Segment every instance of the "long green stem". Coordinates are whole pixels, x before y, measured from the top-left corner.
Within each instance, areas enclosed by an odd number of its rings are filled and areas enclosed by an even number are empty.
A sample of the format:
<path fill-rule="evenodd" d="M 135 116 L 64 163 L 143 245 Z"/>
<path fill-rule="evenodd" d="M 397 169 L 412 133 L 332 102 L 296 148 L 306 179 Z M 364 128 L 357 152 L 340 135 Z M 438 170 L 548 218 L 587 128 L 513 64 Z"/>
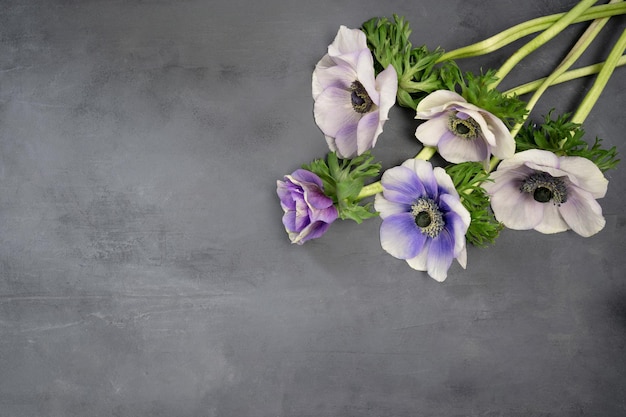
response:
<path fill-rule="evenodd" d="M 526 104 L 527 115 L 531 112 L 534 107 L 543 93 L 553 84 L 556 79 L 569 69 L 588 47 L 609 20 L 608 16 L 593 21 L 581 36 L 566 56 L 553 71 L 548 77 L 546 77 Z M 511 135 L 515 137 L 523 125 L 524 119 L 511 129 Z M 612 4 L 623 0 L 611 0 Z"/>
<path fill-rule="evenodd" d="M 618 62 L 626 49 L 626 30 L 624 30 L 607 58 L 592 87 L 582 101 L 574 115 L 572 116 L 571 121 L 575 123 L 582 123 L 586 118 L 595 104 L 617 65 Z"/>
<path fill-rule="evenodd" d="M 497 81 L 490 86 L 494 89 L 508 73 L 525 57 L 556 36 L 586 10 L 590 8 L 598 0 L 581 0 L 578 4 L 549 27 L 518 50 L 500 67 L 496 73 Z"/>
<path fill-rule="evenodd" d="M 602 62 L 568 71 L 567 71 L 558 77 L 552 82 L 551 86 L 598 73 L 604 66 L 605 62 Z M 520 96 L 537 90 L 547 77 L 532 81 L 510 89 L 504 92 L 505 95 L 515 95 Z M 626 55 L 622 55 L 617 62 L 617 67 L 626 65 Z"/>
<path fill-rule="evenodd" d="M 530 20 L 514 26 L 482 41 L 444 53 L 438 60 L 438 62 L 484 55 L 490 53 L 526 36 L 534 33 L 542 31 L 548 28 L 559 19 L 563 17 L 566 13 L 559 13 Z M 595 6 L 591 7 L 579 16 L 574 19 L 572 23 L 578 23 L 604 17 L 614 16 L 626 13 L 626 4 L 622 3 Z"/>

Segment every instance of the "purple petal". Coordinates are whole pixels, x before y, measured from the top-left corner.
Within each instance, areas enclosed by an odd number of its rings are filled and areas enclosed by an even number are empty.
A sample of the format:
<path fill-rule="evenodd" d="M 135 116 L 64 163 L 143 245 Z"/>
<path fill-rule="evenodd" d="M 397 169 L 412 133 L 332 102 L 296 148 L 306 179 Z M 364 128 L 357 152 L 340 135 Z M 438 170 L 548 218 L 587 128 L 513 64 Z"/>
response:
<path fill-rule="evenodd" d="M 380 230 L 380 235 L 381 245 L 383 249 L 393 256 L 400 259 L 407 259 L 415 257 L 422 249 L 427 239 L 425 235 L 420 230 L 416 224 L 412 213 L 401 213 L 390 216 L 383 220 Z"/>
<path fill-rule="evenodd" d="M 436 280 L 440 282 L 444 281 L 447 276 L 447 272 L 454 258 L 454 242 L 451 236 L 445 228 L 436 238 L 432 239 L 428 254 L 427 265 L 429 275 Z"/>
<path fill-rule="evenodd" d="M 434 173 L 433 168 L 431 163 L 423 160 L 413 158 L 405 161 L 400 165 L 410 169 L 415 172 L 419 180 L 425 189 L 425 194 L 435 199 L 438 195 L 438 188 L 437 179 Z"/>
<path fill-rule="evenodd" d="M 386 199 L 393 202 L 410 205 L 414 203 L 416 199 L 425 194 L 424 187 L 413 170 L 403 166 L 398 166 L 389 169 L 384 172 L 381 178 L 381 182 L 384 190 L 383 194 Z"/>
<path fill-rule="evenodd" d="M 321 237 L 328 229 L 331 225 L 326 223 L 320 222 L 309 224 L 309 225 L 299 233 L 289 233 L 289 235 L 291 242 L 297 244 L 301 245 L 307 241 Z"/>
<path fill-rule="evenodd" d="M 338 217 L 338 213 L 337 208 L 333 205 L 322 209 L 311 210 L 310 217 L 310 222 L 318 222 L 331 223 L 335 221 Z"/>
<path fill-rule="evenodd" d="M 574 186 L 568 187 L 568 197 L 567 202 L 563 203 L 559 208 L 560 213 L 565 221 L 572 230 L 582 236 L 587 237 L 592 236 L 604 228 L 606 222 L 602 214 L 602 208 L 590 193 Z"/>
<path fill-rule="evenodd" d="M 305 182 L 314 184 L 321 189 L 323 184 L 321 180 L 317 175 L 310 171 L 303 169 L 298 169 L 292 173 L 291 177 L 300 183 Z"/>

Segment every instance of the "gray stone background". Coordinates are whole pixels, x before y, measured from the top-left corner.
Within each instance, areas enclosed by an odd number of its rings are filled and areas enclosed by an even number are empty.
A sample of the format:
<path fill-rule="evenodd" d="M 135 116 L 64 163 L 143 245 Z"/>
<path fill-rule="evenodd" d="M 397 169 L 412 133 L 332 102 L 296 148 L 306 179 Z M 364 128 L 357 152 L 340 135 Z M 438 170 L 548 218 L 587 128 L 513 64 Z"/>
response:
<path fill-rule="evenodd" d="M 355 28 L 372 16 L 404 15 L 412 26 L 412 43 L 450 50 L 485 38 L 524 20 L 569 9 L 575 1 L 511 0 L 374 1 L 202 0 L 1 0 L 0 5 L 0 416 L 252 416 L 257 417 L 392 416 L 626 416 L 626 327 L 624 167 L 609 173 L 609 192 L 601 202 L 608 225 L 588 240 L 571 233 L 552 235 L 505 230 L 492 248 L 469 248 L 467 271 L 454 264 L 446 281 L 440 284 L 382 251 L 378 238 L 379 218 L 360 225 L 339 220 L 323 238 L 300 247 L 290 244 L 280 222 L 282 214 L 275 192 L 276 180 L 328 151 L 312 117 L 311 72 L 342 24 Z M 585 124 L 588 141 L 598 136 L 625 155 L 626 69 L 618 69 Z M 386 169 L 419 152 L 412 111 L 395 107 L 374 152 Z M 578 23 L 522 62 L 501 84 L 505 89 L 548 74 L 587 25 Z M 547 111 L 572 112 L 593 82 L 593 76 L 549 89 L 531 117 L 539 121 Z M 603 60 L 626 23 L 616 17 L 576 66 Z M 498 67 L 523 41 L 479 59 L 458 60 L 466 72 Z"/>

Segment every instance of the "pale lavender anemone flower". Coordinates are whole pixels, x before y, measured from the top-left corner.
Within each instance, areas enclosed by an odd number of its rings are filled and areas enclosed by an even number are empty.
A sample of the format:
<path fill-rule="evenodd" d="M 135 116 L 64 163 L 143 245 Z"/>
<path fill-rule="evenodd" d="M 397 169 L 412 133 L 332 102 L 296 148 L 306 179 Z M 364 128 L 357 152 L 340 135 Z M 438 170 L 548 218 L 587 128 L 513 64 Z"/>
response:
<path fill-rule="evenodd" d="M 419 103 L 416 110 L 416 119 L 428 120 L 417 127 L 415 135 L 424 145 L 437 147 L 439 154 L 448 161 L 454 163 L 460 163 L 469 161 L 482 162 L 488 168 L 491 154 L 501 159 L 510 158 L 515 153 L 515 142 L 510 132 L 502 121 L 491 113 L 467 102 L 463 97 L 453 91 L 439 90 L 430 94 Z"/>
<path fill-rule="evenodd" d="M 605 225 L 602 209 L 596 200 L 605 196 L 608 185 L 608 181 L 597 166 L 587 158 L 572 156 L 558 156 L 551 152 L 543 150 L 528 150 L 516 154 L 511 158 L 502 161 L 495 172 L 491 173 L 490 177 L 493 181 L 482 185 L 491 196 L 491 205 L 496 218 L 508 228 L 519 230 L 533 229 L 546 234 L 561 232 L 570 229 L 582 236 L 587 237 L 599 232 Z"/>
<path fill-rule="evenodd" d="M 400 166 L 386 170 L 381 179 L 383 192 L 375 196 L 375 207 L 383 220 L 380 230 L 380 238 L 383 249 L 396 258 L 403 259 L 414 269 L 427 272 L 431 277 L 440 282 L 445 280 L 453 259 L 457 260 L 464 269 L 467 260 L 465 235 L 470 223 L 470 213 L 463 205 L 449 175 L 440 167 L 433 168 L 430 163 L 422 160 L 411 159 L 406 161 Z"/>
<path fill-rule="evenodd" d="M 309 240 L 321 237 L 338 217 L 338 212 L 331 198 L 324 194 L 322 181 L 316 174 L 303 169 L 299 169 L 284 177 L 284 181 L 277 181 L 277 191 L 284 214 L 282 220 L 291 242 L 301 245 Z"/>
<path fill-rule="evenodd" d="M 333 42 L 328 48 L 328 52 L 317 64 L 312 77 L 312 94 L 315 101 L 314 108 L 315 121 L 325 137 L 331 151 L 336 151 L 341 158 L 352 158 L 374 147 L 388 117 L 389 110 L 394 104 L 397 91 L 397 75 L 395 69 L 390 65 L 375 77 L 373 56 L 368 48 L 365 35 L 362 31 L 341 26 Z"/>

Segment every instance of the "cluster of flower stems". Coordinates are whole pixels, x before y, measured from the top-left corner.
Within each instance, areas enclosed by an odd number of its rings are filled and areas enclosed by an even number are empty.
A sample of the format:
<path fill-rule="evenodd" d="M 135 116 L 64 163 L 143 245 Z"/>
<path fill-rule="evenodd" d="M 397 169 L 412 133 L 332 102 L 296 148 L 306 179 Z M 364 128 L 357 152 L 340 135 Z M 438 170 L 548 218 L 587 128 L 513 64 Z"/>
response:
<path fill-rule="evenodd" d="M 441 55 L 437 61 L 441 62 L 481 56 L 490 53 L 531 34 L 539 33 L 510 56 L 496 72 L 497 80 L 488 87 L 495 89 L 504 78 L 520 61 L 555 37 L 573 23 L 591 22 L 587 28 L 569 52 L 547 77 L 532 81 L 508 90 L 502 93 L 509 96 L 518 96 L 533 93 L 526 103 L 526 115 L 524 120 L 511 128 L 511 133 L 514 138 L 543 93 L 551 86 L 579 78 L 597 74 L 593 84 L 570 119 L 571 123 L 582 124 L 597 101 L 616 67 L 626 64 L 626 28 L 620 35 L 604 62 L 575 69 L 570 69 L 601 31 L 611 17 L 626 14 L 626 2 L 619 0 L 611 0 L 608 4 L 593 6 L 598 0 L 582 0 L 568 12 L 550 15 L 531 20 L 512 27 L 480 42 L 447 52 Z M 384 191 L 379 180 L 363 187 L 357 198 L 363 199 Z M 438 150 L 433 147 L 425 146 L 414 158 L 428 161 Z M 500 161 L 493 156 L 488 170 L 494 170 Z"/>

